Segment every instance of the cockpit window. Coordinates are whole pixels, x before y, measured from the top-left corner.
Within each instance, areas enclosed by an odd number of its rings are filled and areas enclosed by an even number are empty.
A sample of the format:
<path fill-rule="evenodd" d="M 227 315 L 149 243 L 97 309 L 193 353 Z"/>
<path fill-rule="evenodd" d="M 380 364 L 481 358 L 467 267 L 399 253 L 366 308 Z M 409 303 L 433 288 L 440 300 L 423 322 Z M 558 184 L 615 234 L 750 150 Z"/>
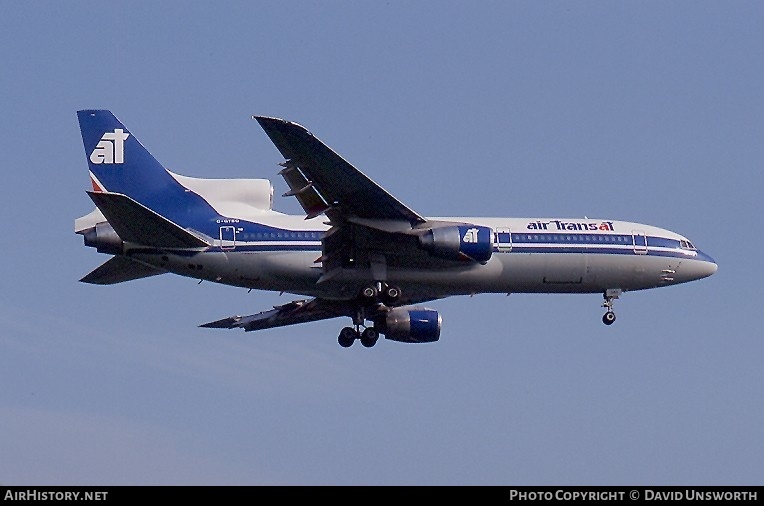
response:
<path fill-rule="evenodd" d="M 696 248 L 690 241 L 682 239 L 681 241 L 680 239 L 680 246 L 682 249 L 695 250 L 696 250 Z"/>

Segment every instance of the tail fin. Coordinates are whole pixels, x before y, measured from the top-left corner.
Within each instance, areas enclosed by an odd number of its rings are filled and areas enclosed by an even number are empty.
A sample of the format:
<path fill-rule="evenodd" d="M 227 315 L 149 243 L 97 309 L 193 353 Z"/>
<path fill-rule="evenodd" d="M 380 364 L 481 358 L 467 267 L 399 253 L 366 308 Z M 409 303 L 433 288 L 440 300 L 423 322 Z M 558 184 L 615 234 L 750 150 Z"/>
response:
<path fill-rule="evenodd" d="M 129 130 L 109 110 L 83 110 L 77 112 L 94 192 L 118 193 L 125 195 L 158 214 L 183 227 L 194 227 L 218 214 L 203 198 L 182 186 L 145 148 Z"/>

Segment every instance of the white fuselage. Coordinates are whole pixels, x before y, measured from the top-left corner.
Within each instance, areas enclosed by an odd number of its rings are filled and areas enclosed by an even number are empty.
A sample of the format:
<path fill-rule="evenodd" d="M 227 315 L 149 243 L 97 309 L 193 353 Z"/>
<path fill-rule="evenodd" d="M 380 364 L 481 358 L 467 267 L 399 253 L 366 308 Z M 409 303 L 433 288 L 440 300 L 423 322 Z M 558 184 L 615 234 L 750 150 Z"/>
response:
<path fill-rule="evenodd" d="M 489 227 L 493 230 L 493 254 L 485 264 L 474 262 L 456 262 L 441 269 L 387 268 L 387 281 L 400 286 L 418 301 L 472 293 L 595 293 L 610 289 L 637 290 L 677 284 L 709 276 L 717 270 L 713 259 L 694 248 L 685 237 L 667 230 L 643 224 L 602 219 L 472 218 L 432 218 L 439 221 L 463 222 Z M 311 296 L 342 299 L 355 296 L 359 287 L 369 279 L 368 270 L 359 269 L 347 270 L 325 282 L 317 283 L 322 274 L 320 237 L 328 228 L 325 216 L 308 220 L 267 210 L 246 218 L 280 230 L 276 233 L 251 232 L 238 226 L 238 219 L 220 224 L 220 235 L 215 247 L 193 253 L 188 251 L 169 253 L 126 245 L 126 252 L 133 258 L 176 274 L 247 288 L 281 291 Z"/>

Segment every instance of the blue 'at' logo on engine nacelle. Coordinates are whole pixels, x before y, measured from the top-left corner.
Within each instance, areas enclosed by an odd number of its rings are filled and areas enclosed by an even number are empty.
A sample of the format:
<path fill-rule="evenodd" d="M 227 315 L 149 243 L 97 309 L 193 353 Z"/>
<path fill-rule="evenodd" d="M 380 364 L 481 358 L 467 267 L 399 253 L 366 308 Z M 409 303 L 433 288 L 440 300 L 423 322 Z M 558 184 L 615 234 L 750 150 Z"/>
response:
<path fill-rule="evenodd" d="M 471 225 L 459 225 L 460 247 L 460 252 L 471 259 L 481 263 L 486 263 L 490 258 L 493 250 L 492 237 L 492 232 L 490 228 L 481 226 Z"/>

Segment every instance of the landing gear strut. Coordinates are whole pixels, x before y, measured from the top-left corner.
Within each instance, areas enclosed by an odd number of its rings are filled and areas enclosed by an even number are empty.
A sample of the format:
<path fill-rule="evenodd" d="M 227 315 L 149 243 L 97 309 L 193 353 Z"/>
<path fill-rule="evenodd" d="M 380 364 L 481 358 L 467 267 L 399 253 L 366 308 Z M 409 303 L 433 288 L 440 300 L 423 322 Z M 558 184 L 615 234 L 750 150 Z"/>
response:
<path fill-rule="evenodd" d="M 605 302 L 601 306 L 606 308 L 606 313 L 603 315 L 602 320 L 605 325 L 611 325 L 616 321 L 616 316 L 613 310 L 614 300 L 619 298 L 622 292 L 622 289 L 607 289 L 603 294 Z"/>

